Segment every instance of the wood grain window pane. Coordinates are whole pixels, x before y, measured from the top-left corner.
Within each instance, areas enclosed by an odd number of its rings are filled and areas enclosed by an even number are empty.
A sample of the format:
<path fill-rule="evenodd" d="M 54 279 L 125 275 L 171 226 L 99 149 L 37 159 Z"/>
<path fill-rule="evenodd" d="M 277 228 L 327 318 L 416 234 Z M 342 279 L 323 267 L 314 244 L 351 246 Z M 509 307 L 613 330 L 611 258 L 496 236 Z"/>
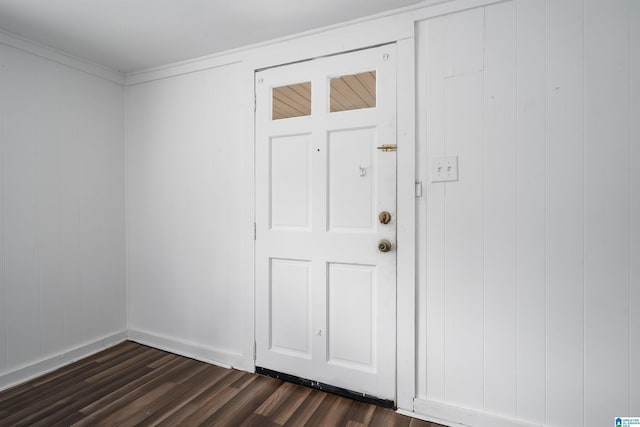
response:
<path fill-rule="evenodd" d="M 357 74 L 331 78 L 330 87 L 330 112 L 335 112 L 376 107 L 376 71 L 370 71 Z"/>
<path fill-rule="evenodd" d="M 302 83 L 272 88 L 272 119 L 276 120 L 296 117 L 307 116 L 311 114 L 311 81 Z"/>

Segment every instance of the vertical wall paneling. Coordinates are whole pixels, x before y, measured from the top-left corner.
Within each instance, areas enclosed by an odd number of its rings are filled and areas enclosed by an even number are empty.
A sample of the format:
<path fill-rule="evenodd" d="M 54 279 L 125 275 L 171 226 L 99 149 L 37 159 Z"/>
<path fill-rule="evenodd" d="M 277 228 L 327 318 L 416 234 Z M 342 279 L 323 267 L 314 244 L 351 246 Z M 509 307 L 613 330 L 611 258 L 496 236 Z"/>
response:
<path fill-rule="evenodd" d="M 455 183 L 447 184 L 445 208 L 447 212 L 445 228 L 445 278 L 445 395 L 445 399 L 474 408 L 483 408 L 483 349 L 484 345 L 483 326 L 483 212 L 482 116 L 483 110 L 482 73 L 475 73 L 446 81 L 445 85 L 447 104 L 445 108 L 447 141 L 447 153 L 459 155 L 459 167 L 463 167 L 465 176 Z"/>
<path fill-rule="evenodd" d="M 244 179 L 243 152 L 242 140 L 249 136 L 242 132 L 245 115 L 241 114 L 246 105 L 243 84 L 249 80 L 242 80 L 237 76 L 242 68 L 239 64 L 210 72 L 206 77 L 206 92 L 202 95 L 206 100 L 206 115 L 204 119 L 208 124 L 207 135 L 210 135 L 211 153 L 201 173 L 206 175 L 206 169 L 211 168 L 214 172 L 210 182 L 215 191 L 209 194 L 211 205 L 215 206 L 213 217 L 203 214 L 201 221 L 211 221 L 213 241 L 210 262 L 216 262 L 212 279 L 215 289 L 226 289 L 218 302 L 221 306 L 224 300 L 226 321 L 214 319 L 215 331 L 226 348 L 234 352 L 242 353 L 244 343 L 240 333 L 229 334 L 229 324 L 242 328 L 244 314 L 241 296 L 244 289 L 242 279 L 245 265 L 231 260 L 242 259 L 242 249 L 247 239 L 245 231 L 246 224 L 242 216 L 236 217 L 236 213 L 241 213 L 243 209 L 242 180 Z M 198 342 L 205 342 L 209 337 L 211 325 L 201 324 L 199 332 Z M 235 166 L 232 175 L 220 162 Z M 218 234 L 223 223 L 230 236 Z M 220 100 L 233 100 L 230 106 Z M 200 188 L 194 184 L 194 191 L 199 192 Z M 194 229 L 194 239 L 199 235 Z M 226 264 L 229 268 L 220 268 Z M 219 186 L 223 181 L 225 186 Z"/>
<path fill-rule="evenodd" d="M 3 297 L 2 346 L 4 363 L 0 363 L 0 388 L 20 378 L 20 369 L 31 375 L 85 346 L 122 332 L 125 328 L 124 259 L 123 97 L 123 90 L 119 85 L 14 48 L 1 46 L 2 82 L 1 138 L 2 150 L 2 239 Z"/>
<path fill-rule="evenodd" d="M 241 66 L 236 64 L 132 86 L 128 88 L 127 153 L 127 209 L 129 296 L 129 329 L 146 334 L 147 339 L 168 341 L 174 351 L 192 351 L 194 346 L 203 352 L 198 356 L 237 366 L 241 363 L 244 346 L 244 277 L 243 255 L 248 234 L 242 213 L 246 199 L 243 194 L 245 149 L 242 123 L 246 117 L 242 109 L 247 98 L 241 83 Z"/>
<path fill-rule="evenodd" d="M 63 351 L 65 342 L 65 293 L 60 291 L 65 287 L 62 276 L 63 261 L 61 248 L 62 234 L 60 224 L 62 223 L 60 199 L 63 188 L 61 180 L 61 162 L 62 154 L 59 146 L 66 137 L 65 129 L 73 129 L 74 123 L 65 121 L 65 109 L 47 111 L 48 106 L 55 104 L 56 100 L 63 98 L 66 85 L 62 86 L 48 86 L 39 84 L 39 101 L 31 106 L 30 111 L 37 116 L 40 123 L 37 152 L 34 161 L 37 172 L 38 213 L 37 218 L 37 260 L 34 266 L 35 271 L 38 275 L 38 284 L 42 301 L 41 311 L 42 351 L 43 355 L 54 355 Z M 65 81 L 64 69 L 52 69 L 50 78 Z"/>
<path fill-rule="evenodd" d="M 630 373 L 629 414 L 640 414 L 640 358 L 636 356 L 640 354 L 640 302 L 640 166 L 640 95 L 640 1 L 629 1 L 630 45 L 630 118 L 629 152 L 630 178 L 629 198 L 630 206 L 630 275 L 629 279 L 630 291 L 629 295 L 630 317 L 629 344 Z"/>
<path fill-rule="evenodd" d="M 417 407 L 428 411 L 438 407 L 462 419 L 467 409 L 549 426 L 598 426 L 610 423 L 614 416 L 637 413 L 640 409 L 640 364 L 634 356 L 640 349 L 640 317 L 632 309 L 640 303 L 640 176 L 635 165 L 640 161 L 638 89 L 640 5 L 629 0 L 516 0 L 426 19 L 418 24 L 418 134 L 421 177 L 427 177 L 432 156 L 459 155 L 459 181 L 427 185 L 418 256 L 427 262 L 418 266 L 420 282 L 419 319 L 418 363 L 426 365 L 426 379 L 419 378 Z M 470 17 L 482 13 L 484 27 L 480 33 Z M 479 144 L 474 137 L 484 135 Z"/>
<path fill-rule="evenodd" d="M 84 317 L 91 314 L 83 304 L 83 265 L 84 249 L 81 244 L 86 233 L 81 229 L 82 208 L 84 203 L 83 196 L 77 177 L 82 176 L 87 172 L 84 165 L 85 142 L 79 138 L 67 137 L 62 139 L 59 149 L 66 155 L 60 156 L 61 166 L 61 185 L 64 190 L 60 192 L 60 205 L 62 220 L 61 228 L 62 240 L 62 280 L 63 284 L 62 293 L 66 306 L 62 316 L 66 333 L 65 343 L 68 347 L 74 344 L 74 337 L 85 336 L 85 326 Z M 82 112 L 62 110 L 59 114 L 65 114 L 67 124 L 70 120 L 74 125 L 68 132 L 74 132 L 85 126 L 90 126 L 91 120 L 86 124 L 79 118 L 80 114 L 88 114 L 86 107 Z"/>
<path fill-rule="evenodd" d="M 127 169 L 127 235 L 128 301 L 128 328 L 132 329 L 140 323 L 138 319 L 146 319 L 168 335 L 174 335 L 181 326 L 177 319 L 183 308 L 183 294 L 177 290 L 172 291 L 169 283 L 177 277 L 173 260 L 174 236 L 175 230 L 164 226 L 174 217 L 174 207 L 170 195 L 176 192 L 173 177 L 174 172 L 168 147 L 169 142 L 180 138 L 179 133 L 170 129 L 168 123 L 181 117 L 179 113 L 165 112 L 170 99 L 177 105 L 180 93 L 176 85 L 182 82 L 178 78 L 128 88 L 127 111 L 127 145 L 126 149 Z M 153 146 L 153 155 L 146 154 L 149 146 Z M 155 120 L 156 126 L 142 125 Z M 187 136 L 194 128 L 187 126 Z M 150 292 L 142 285 L 153 286 Z M 143 301 L 148 301 L 143 307 L 137 307 Z M 173 303 L 166 305 L 167 299 Z M 162 266 L 154 269 L 153 265 Z"/>
<path fill-rule="evenodd" d="M 584 201 L 585 257 L 584 261 L 585 339 L 585 373 L 584 420 L 586 426 L 604 426 L 621 414 L 629 414 L 628 392 L 629 388 L 629 228 L 629 19 L 629 0 L 602 1 L 596 0 L 585 0 L 584 35 L 585 52 L 584 83 L 585 121 L 584 144 L 585 194 Z"/>
<path fill-rule="evenodd" d="M 99 336 L 108 334 L 115 324 L 126 326 L 125 298 L 124 277 L 124 157 L 123 137 L 124 131 L 122 110 L 124 101 L 122 88 L 112 84 L 106 84 L 91 90 L 90 82 L 86 82 L 86 88 L 78 99 L 81 104 L 90 106 L 79 116 L 83 138 L 92 142 L 83 144 L 82 155 L 83 175 L 89 177 L 81 188 L 80 225 L 82 234 L 83 262 L 82 274 L 83 280 L 83 320 L 86 326 L 85 333 L 89 336 Z M 96 122 L 95 117 L 105 117 Z M 100 104 L 94 101 L 100 99 Z M 85 237 L 92 236 L 92 240 Z"/>
<path fill-rule="evenodd" d="M 215 224 L 225 224 L 228 206 L 221 205 L 215 211 L 193 208 L 197 206 L 211 206 L 213 199 L 211 192 L 200 191 L 200 186 L 214 189 L 215 183 L 224 180 L 223 170 L 218 167 L 207 169 L 214 157 L 226 158 L 233 163 L 229 146 L 219 143 L 220 137 L 216 135 L 209 144 L 197 135 L 210 134 L 216 131 L 213 122 L 205 121 L 205 111 L 210 111 L 212 98 L 205 95 L 211 91 L 211 82 L 202 73 L 191 76 L 184 76 L 187 83 L 183 94 L 179 94 L 183 87 L 174 81 L 172 99 L 167 98 L 165 103 L 186 106 L 192 99 L 202 107 L 201 111 L 184 108 L 172 110 L 172 116 L 167 123 L 177 122 L 186 124 L 185 128 L 168 127 L 170 138 L 166 146 L 168 156 L 165 160 L 171 169 L 165 178 L 171 181 L 164 196 L 171 205 L 170 233 L 173 247 L 170 261 L 174 264 L 174 275 L 168 284 L 175 296 L 179 291 L 178 278 L 183 278 L 185 287 L 191 288 L 192 292 L 183 292 L 179 299 L 181 306 L 176 307 L 180 312 L 191 311 L 192 315 L 166 320 L 171 323 L 175 319 L 179 337 L 189 342 L 204 342 L 208 328 L 211 334 L 220 335 L 220 325 L 208 316 L 200 318 L 194 314 L 202 315 L 210 305 L 212 298 L 208 292 L 208 279 L 224 280 L 226 271 L 211 269 L 210 262 L 223 256 L 221 245 L 217 244 L 213 233 Z M 222 313 L 227 314 L 228 307 L 217 307 Z M 180 136 L 184 137 L 186 144 L 177 144 Z M 200 233 L 211 238 L 202 240 L 197 237 Z M 182 170 L 182 165 L 192 165 L 189 171 Z M 226 299 L 227 288 L 223 288 L 222 298 Z M 196 93 L 196 88 L 204 88 L 201 93 Z M 236 192 L 229 191 L 232 198 Z M 234 245 L 238 242 L 224 242 Z"/>
<path fill-rule="evenodd" d="M 446 219 L 444 226 L 445 240 L 445 327 L 445 399 L 472 408 L 482 408 L 483 402 L 483 294 L 483 139 L 483 86 L 482 61 L 482 43 L 476 40 L 484 40 L 484 9 L 477 9 L 447 17 L 447 47 L 466 44 L 467 49 L 449 48 L 444 85 L 444 98 L 442 102 L 445 114 L 445 154 L 459 156 L 460 181 L 444 184 Z"/>
<path fill-rule="evenodd" d="M 41 355 L 42 315 L 39 283 L 38 248 L 38 171 L 37 167 L 39 134 L 39 127 L 31 125 L 34 121 L 41 119 L 42 109 L 38 102 L 38 88 L 42 83 L 39 60 L 33 56 L 17 54 L 9 49 L 5 49 L 4 87 L 5 107 L 4 113 L 5 159 L 5 242 L 7 302 L 7 332 L 8 362 L 10 367 L 37 361 Z M 8 100 L 12 100 L 9 109 Z"/>
<path fill-rule="evenodd" d="M 484 409 L 490 412 L 513 416 L 516 412 L 516 189 L 517 181 L 516 98 L 516 2 L 511 1 L 485 8 L 484 80 L 484 213 Z"/>
<path fill-rule="evenodd" d="M 445 400 L 445 272 L 444 254 L 445 246 L 445 207 L 444 203 L 445 185 L 433 185 L 429 183 L 429 171 L 427 161 L 423 161 L 423 177 L 425 208 L 424 214 L 421 218 L 425 226 L 421 248 L 424 248 L 425 263 L 420 263 L 420 270 L 425 280 L 424 286 L 425 308 L 426 334 L 430 338 L 425 343 L 426 376 L 426 389 L 423 391 L 429 399 Z M 426 78 L 420 79 L 424 86 L 420 92 L 422 109 L 425 113 L 425 119 L 419 121 L 422 132 L 421 145 L 425 151 L 423 159 L 427 159 L 432 156 L 443 156 L 445 152 L 445 142 L 444 81 L 446 58 L 444 49 L 446 37 L 446 19 L 440 18 L 423 22 L 421 29 L 421 52 L 424 62 Z"/>
<path fill-rule="evenodd" d="M 426 120 L 419 119 L 424 114 L 427 97 L 426 85 L 422 76 L 418 73 L 415 83 L 416 111 L 417 115 L 416 120 L 416 177 L 421 186 L 422 196 L 416 198 L 416 254 L 426 254 L 426 225 L 427 221 L 426 212 L 427 205 L 426 200 L 428 194 L 424 194 L 424 189 L 427 183 L 427 172 L 425 162 L 418 160 L 427 158 L 426 149 L 426 144 L 422 143 L 426 138 Z M 427 306 L 427 292 L 426 280 L 427 266 L 426 262 L 417 262 L 416 267 L 416 361 L 416 398 L 421 399 L 426 399 L 427 381 L 427 341 L 419 338 L 427 335 L 427 310 L 420 309 Z M 426 69 L 427 63 L 426 59 L 427 27 L 427 21 L 416 22 L 416 71 L 419 72 Z"/>
<path fill-rule="evenodd" d="M 550 425 L 583 426 L 584 361 L 583 345 L 584 323 L 583 289 L 584 281 L 583 230 L 584 226 L 583 137 L 583 0 L 549 1 L 547 7 L 547 226 L 547 421 Z"/>
<path fill-rule="evenodd" d="M 539 423 L 545 422 L 545 390 L 546 330 L 545 320 L 546 218 L 546 184 L 545 175 L 546 165 L 545 148 L 546 126 L 545 77 L 546 55 L 545 35 L 546 21 L 546 3 L 538 0 L 518 0 L 517 5 L 517 125 L 517 303 L 516 311 L 517 315 L 517 417 Z"/>

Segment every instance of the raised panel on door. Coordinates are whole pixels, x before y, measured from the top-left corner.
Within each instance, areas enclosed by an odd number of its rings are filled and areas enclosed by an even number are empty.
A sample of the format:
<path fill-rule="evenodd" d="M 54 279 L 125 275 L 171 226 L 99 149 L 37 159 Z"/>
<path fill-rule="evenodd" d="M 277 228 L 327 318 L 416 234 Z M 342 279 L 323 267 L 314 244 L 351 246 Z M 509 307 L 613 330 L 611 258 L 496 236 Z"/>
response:
<path fill-rule="evenodd" d="M 270 142 L 270 216 L 271 228 L 309 229 L 311 210 L 310 204 L 311 196 L 310 134 L 273 137 Z"/>
<path fill-rule="evenodd" d="M 369 265 L 330 263 L 328 270 L 328 290 L 329 342 L 327 358 L 330 364 L 374 373 L 376 369 L 376 355 L 374 350 L 376 346 L 376 331 L 374 320 L 377 316 L 376 285 L 376 267 Z"/>
<path fill-rule="evenodd" d="M 311 328 L 311 308 L 310 304 L 311 288 L 311 266 L 309 260 L 271 259 L 270 272 L 270 290 L 269 294 L 270 310 L 269 328 L 270 332 L 270 350 L 291 356 L 298 357 L 311 358 L 310 348 Z"/>

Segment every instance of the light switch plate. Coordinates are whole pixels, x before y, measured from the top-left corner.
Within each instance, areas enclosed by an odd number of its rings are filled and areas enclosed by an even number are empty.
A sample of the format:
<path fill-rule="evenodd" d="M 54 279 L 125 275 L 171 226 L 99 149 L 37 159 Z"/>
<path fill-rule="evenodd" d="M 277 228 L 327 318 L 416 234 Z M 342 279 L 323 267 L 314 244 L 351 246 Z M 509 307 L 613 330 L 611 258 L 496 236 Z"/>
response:
<path fill-rule="evenodd" d="M 447 157 L 435 157 L 431 159 L 431 170 L 430 172 L 431 182 L 439 182 L 458 181 L 458 156 L 449 156 Z"/>

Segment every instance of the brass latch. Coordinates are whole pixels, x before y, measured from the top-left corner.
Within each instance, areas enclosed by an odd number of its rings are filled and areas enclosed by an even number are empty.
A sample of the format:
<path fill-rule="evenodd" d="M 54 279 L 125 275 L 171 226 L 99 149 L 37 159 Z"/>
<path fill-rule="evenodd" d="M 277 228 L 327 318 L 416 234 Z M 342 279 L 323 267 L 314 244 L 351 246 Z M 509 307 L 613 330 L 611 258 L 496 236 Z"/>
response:
<path fill-rule="evenodd" d="M 384 253 L 389 252 L 392 248 L 392 243 L 385 239 L 378 241 L 378 249 L 379 251 Z"/>
<path fill-rule="evenodd" d="M 384 152 L 392 152 L 397 150 L 397 145 L 395 144 L 383 144 L 382 146 L 378 146 L 377 149 L 381 150 Z"/>

